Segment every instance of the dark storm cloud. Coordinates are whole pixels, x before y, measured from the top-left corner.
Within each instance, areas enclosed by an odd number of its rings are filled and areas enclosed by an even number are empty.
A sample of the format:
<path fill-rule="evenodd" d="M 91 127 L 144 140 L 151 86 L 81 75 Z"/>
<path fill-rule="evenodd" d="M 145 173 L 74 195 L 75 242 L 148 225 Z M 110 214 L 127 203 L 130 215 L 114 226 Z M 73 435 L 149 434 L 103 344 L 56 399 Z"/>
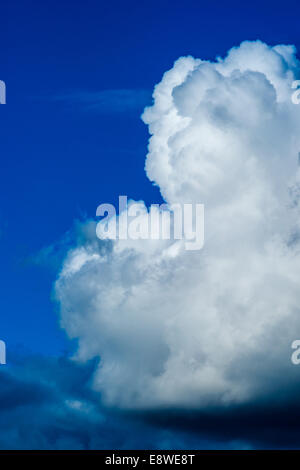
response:
<path fill-rule="evenodd" d="M 172 409 L 156 411 L 151 413 L 137 414 L 137 418 L 154 426 L 162 428 L 166 427 L 174 432 L 185 432 L 203 438 L 220 443 L 227 443 L 230 447 L 231 443 L 241 443 L 236 448 L 243 447 L 267 449 L 278 448 L 290 448 L 299 449 L 300 435 L 300 405 L 299 401 L 300 387 L 283 400 L 279 396 L 268 397 L 264 400 L 250 405 L 229 406 L 224 410 L 209 408 L 205 411 L 193 410 L 176 410 Z"/>
<path fill-rule="evenodd" d="M 91 385 L 94 372 L 97 364 L 94 360 L 82 366 L 65 357 L 60 358 L 35 356 L 15 356 L 9 366 L 0 367 L 0 448 L 5 449 L 128 449 L 132 448 L 165 449 L 262 448 L 298 448 L 300 440 L 300 405 L 298 398 L 300 391 L 300 385 L 295 384 L 283 395 L 274 389 L 273 394 L 249 406 L 229 406 L 222 411 L 208 407 L 205 411 L 172 409 L 147 412 L 122 412 L 105 408 L 98 393 L 92 392 Z M 299 371 L 295 366 L 295 374 Z"/>
<path fill-rule="evenodd" d="M 189 437 L 189 433 L 169 430 L 167 426 L 154 426 L 132 416 L 123 415 L 113 410 L 107 410 L 101 403 L 101 397 L 93 392 L 90 387 L 96 361 L 83 365 L 79 365 L 65 357 L 60 358 L 35 356 L 10 357 L 10 365 L 0 367 L 0 449 L 90 449 L 175 448 L 199 447 L 199 439 L 197 435 Z M 209 448 L 215 443 L 208 443 Z"/>

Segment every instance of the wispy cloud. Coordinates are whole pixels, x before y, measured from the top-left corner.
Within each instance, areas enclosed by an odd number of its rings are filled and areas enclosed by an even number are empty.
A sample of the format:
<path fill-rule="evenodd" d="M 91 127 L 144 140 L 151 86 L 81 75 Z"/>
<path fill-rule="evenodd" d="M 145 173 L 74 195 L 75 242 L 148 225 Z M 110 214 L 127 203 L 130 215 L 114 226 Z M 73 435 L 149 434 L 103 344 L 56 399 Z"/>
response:
<path fill-rule="evenodd" d="M 55 100 L 67 103 L 69 105 L 82 105 L 85 109 L 94 111 L 105 114 L 136 112 L 142 112 L 145 106 L 151 104 L 151 97 L 152 93 L 151 90 L 143 89 L 108 89 L 94 92 L 84 91 L 77 91 L 56 96 Z"/>

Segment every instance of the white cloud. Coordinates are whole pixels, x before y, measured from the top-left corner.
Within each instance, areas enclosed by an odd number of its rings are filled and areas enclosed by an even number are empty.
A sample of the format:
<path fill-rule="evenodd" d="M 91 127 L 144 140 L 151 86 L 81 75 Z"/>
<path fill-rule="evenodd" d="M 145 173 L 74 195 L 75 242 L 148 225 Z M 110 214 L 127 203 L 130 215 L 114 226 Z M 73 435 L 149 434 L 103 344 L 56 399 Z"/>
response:
<path fill-rule="evenodd" d="M 109 405 L 132 408 L 149 408 L 163 406 L 205 407 L 209 404 L 218 406 L 251 401 L 268 393 L 271 389 L 286 390 L 296 380 L 290 360 L 292 341 L 300 335 L 300 288 L 299 215 L 300 174 L 298 166 L 300 110 L 291 100 L 291 85 L 300 70 L 293 46 L 270 47 L 260 42 L 245 42 L 214 63 L 188 57 L 180 58 L 154 89 L 154 106 L 145 110 L 143 118 L 151 133 L 146 169 L 149 179 L 158 185 L 167 203 L 205 203 L 205 244 L 202 251 L 192 253 L 179 248 L 172 256 L 166 256 L 166 241 L 122 241 L 111 243 L 97 241 L 87 229 L 85 242 L 69 252 L 56 284 L 56 294 L 61 306 L 61 321 L 69 336 L 79 338 L 78 357 L 83 360 L 100 355 L 101 360 L 94 384 Z"/>

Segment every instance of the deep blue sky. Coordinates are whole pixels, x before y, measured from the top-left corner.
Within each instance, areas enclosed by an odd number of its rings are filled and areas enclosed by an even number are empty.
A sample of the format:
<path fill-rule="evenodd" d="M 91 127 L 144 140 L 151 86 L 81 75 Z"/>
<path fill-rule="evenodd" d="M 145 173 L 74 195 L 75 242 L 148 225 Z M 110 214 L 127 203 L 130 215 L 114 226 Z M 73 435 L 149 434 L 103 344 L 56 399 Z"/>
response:
<path fill-rule="evenodd" d="M 19 345 L 27 351 L 48 355 L 58 355 L 69 347 L 69 342 L 59 329 L 55 305 L 51 300 L 51 288 L 56 275 L 55 262 L 39 266 L 33 260 L 40 250 L 60 240 L 77 219 L 94 216 L 96 208 L 101 202 L 115 202 L 118 194 L 126 194 L 135 199 L 144 199 L 147 204 L 161 200 L 159 193 L 145 177 L 144 166 L 148 136 L 146 127 L 140 119 L 143 106 L 150 102 L 151 90 L 178 57 L 190 54 L 199 58 L 213 59 L 244 40 L 259 39 L 270 44 L 289 43 L 300 45 L 299 15 L 300 7 L 297 1 L 283 2 L 278 5 L 270 1 L 235 2 L 231 1 L 113 1 L 16 1 L 1 4 L 0 46 L 1 50 L 0 78 L 7 84 L 7 105 L 0 107 L 0 153 L 2 165 L 0 176 L 0 245 L 1 255 L 0 338 L 7 342 L 8 354 Z M 123 102 L 113 104 L 110 110 L 105 107 L 91 107 L 90 98 L 106 90 L 132 90 L 132 97 L 137 90 L 145 90 L 129 110 Z"/>

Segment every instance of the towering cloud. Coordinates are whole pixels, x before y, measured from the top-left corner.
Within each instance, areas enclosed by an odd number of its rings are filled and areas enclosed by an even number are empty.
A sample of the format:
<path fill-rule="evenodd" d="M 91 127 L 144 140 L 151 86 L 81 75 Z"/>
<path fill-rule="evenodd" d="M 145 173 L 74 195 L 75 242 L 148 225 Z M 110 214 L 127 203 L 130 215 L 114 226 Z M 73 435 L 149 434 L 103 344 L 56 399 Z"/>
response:
<path fill-rule="evenodd" d="M 226 58 L 212 62 L 186 57 L 180 58 L 155 87 L 153 106 L 144 111 L 143 118 L 151 134 L 146 164 L 148 178 L 159 186 L 166 203 L 205 203 L 205 245 L 201 251 L 188 252 L 180 244 L 175 251 L 168 241 L 101 241 L 96 238 L 94 221 L 83 226 L 79 244 L 67 254 L 56 284 L 56 293 L 61 309 L 61 323 L 71 338 L 78 338 L 78 358 L 83 361 L 100 356 L 99 367 L 94 378 L 94 387 L 101 392 L 106 404 L 128 408 L 186 407 L 200 409 L 207 406 L 224 407 L 234 404 L 248 403 L 267 396 L 272 391 L 286 393 L 293 388 L 299 377 L 290 361 L 292 341 L 300 336 L 300 276 L 299 213 L 300 179 L 297 156 L 300 149 L 300 108 L 291 102 L 292 82 L 299 77 L 300 67 L 294 46 L 270 47 L 258 41 L 243 43 L 229 52 Z"/>

